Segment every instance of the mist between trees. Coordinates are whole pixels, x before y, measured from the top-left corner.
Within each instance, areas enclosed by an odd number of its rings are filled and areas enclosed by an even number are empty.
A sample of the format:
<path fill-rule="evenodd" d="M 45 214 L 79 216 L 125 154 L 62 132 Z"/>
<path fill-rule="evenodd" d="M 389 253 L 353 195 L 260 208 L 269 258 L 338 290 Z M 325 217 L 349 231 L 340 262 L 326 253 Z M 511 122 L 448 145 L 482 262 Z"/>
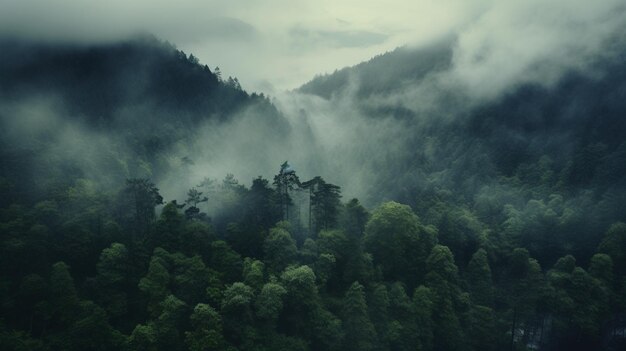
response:
<path fill-rule="evenodd" d="M 626 161 L 623 117 L 626 74 L 620 49 L 614 47 L 574 70 L 567 66 L 548 81 L 514 81 L 501 95 L 473 94 L 452 78 L 459 69 L 453 38 L 419 50 L 400 48 L 361 65 L 317 78 L 296 91 L 272 98 L 243 91 L 235 79 L 152 37 L 118 43 L 74 46 L 3 43 L 1 79 L 0 254 L 1 344 L 8 349 L 257 350 L 483 350 L 528 349 L 561 350 L 620 349 L 624 342 L 626 227 L 624 168 Z"/>

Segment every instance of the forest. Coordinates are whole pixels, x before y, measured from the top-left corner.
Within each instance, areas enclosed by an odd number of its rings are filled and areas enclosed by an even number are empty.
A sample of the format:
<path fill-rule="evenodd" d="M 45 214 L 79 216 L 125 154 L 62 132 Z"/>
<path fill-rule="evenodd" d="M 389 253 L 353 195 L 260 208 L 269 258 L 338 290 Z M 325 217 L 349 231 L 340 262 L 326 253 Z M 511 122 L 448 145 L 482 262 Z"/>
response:
<path fill-rule="evenodd" d="M 355 67 L 313 79 L 299 90 L 318 106 L 350 104 L 359 116 L 331 116 L 339 123 L 392 124 L 376 138 L 328 146 L 310 130 L 294 122 L 285 103 L 243 90 L 236 78 L 226 77 L 171 45 L 151 37 L 118 43 L 90 46 L 53 46 L 2 41 L 0 101 L 0 345 L 3 350 L 466 350 L 626 350 L 626 135 L 626 67 L 623 53 L 601 63 L 611 73 L 592 77 L 572 71 L 551 88 L 527 83 L 496 100 L 469 104 L 453 91 L 435 99 L 450 99 L 435 115 L 399 99 L 373 104 L 374 99 L 411 84 L 432 87 L 431 75 L 445 71 L 452 60 L 447 41 L 417 52 L 402 48 Z M 202 156 L 228 160 L 248 169 L 244 179 L 226 167 L 203 168 Z M 303 171 L 287 160 L 294 140 L 306 140 L 307 150 L 296 154 Z M 371 77 L 348 98 L 342 92 L 351 76 Z M 225 132 L 253 122 L 238 138 L 260 142 L 240 145 Z M 203 134 L 207 130 L 228 135 L 222 145 Z M 258 158 L 263 170 L 241 160 Z M 315 118 L 305 111 L 297 118 Z"/>

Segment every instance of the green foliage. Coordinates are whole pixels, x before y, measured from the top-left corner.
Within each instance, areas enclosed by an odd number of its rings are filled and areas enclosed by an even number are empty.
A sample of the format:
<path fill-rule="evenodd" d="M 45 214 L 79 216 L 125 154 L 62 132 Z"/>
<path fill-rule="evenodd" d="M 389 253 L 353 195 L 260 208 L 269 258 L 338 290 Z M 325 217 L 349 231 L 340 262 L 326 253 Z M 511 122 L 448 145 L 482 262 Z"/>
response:
<path fill-rule="evenodd" d="M 288 231 L 282 228 L 276 227 L 270 230 L 270 234 L 266 239 L 263 245 L 264 259 L 270 272 L 276 273 L 280 272 L 295 260 L 297 254 L 297 250 L 295 242 L 292 238 Z"/>
<path fill-rule="evenodd" d="M 609 325 L 626 305 L 623 298 L 626 285 L 622 266 L 624 224 L 616 223 L 606 233 L 594 255 L 587 256 L 588 272 L 576 265 L 579 250 L 556 259 L 553 268 L 544 273 L 535 254 L 543 261 L 574 245 L 559 238 L 535 238 L 574 229 L 576 213 L 570 210 L 563 197 L 557 195 L 491 208 L 511 194 L 482 195 L 479 208 L 451 203 L 452 193 L 441 190 L 421 208 L 426 226 L 410 207 L 393 202 L 384 203 L 371 214 L 355 199 L 322 215 L 329 218 L 312 218 L 320 230 L 306 231 L 306 216 L 292 222 L 280 221 L 278 190 L 271 188 L 266 180 L 257 177 L 249 190 L 230 175 L 216 190 L 206 189 L 216 201 L 209 204 L 199 191 L 189 193 L 188 205 L 197 206 L 205 202 L 212 213 L 224 205 L 224 214 L 217 214 L 215 222 L 207 217 L 183 215 L 175 200 L 163 206 L 158 218 L 147 215 L 156 208 L 154 199 L 144 202 L 145 227 L 137 226 L 136 212 L 127 209 L 132 193 L 125 192 L 117 205 L 107 202 L 94 183 L 85 180 L 72 183 L 63 200 L 37 201 L 30 209 L 18 206 L 0 210 L 1 249 L 0 310 L 8 323 L 0 325 L 0 341 L 6 349 L 127 350 L 397 350 L 491 350 L 548 347 L 571 350 L 594 349 L 604 341 L 602 325 Z M 541 167 L 519 168 L 519 177 L 556 179 L 548 163 Z M 149 191 L 152 183 L 138 182 L 126 190 Z M 124 214 L 106 214 L 106 205 L 118 207 Z M 76 270 L 61 261 L 49 267 L 52 257 L 67 259 Z M 295 181 L 288 188 L 290 200 L 298 185 Z M 32 251 L 33 263 L 24 256 Z"/>
<path fill-rule="evenodd" d="M 591 259 L 589 267 L 589 272 L 592 276 L 600 281 L 608 287 L 612 286 L 614 281 L 613 274 L 613 262 L 610 255 L 602 254 L 595 254 Z"/>
<path fill-rule="evenodd" d="M 0 345 L 1 345 L 8 350 L 21 351 L 44 350 L 44 345 L 42 341 L 32 337 L 25 332 L 21 331 L 12 331 L 8 330 L 1 324 L 0 331 Z"/>
<path fill-rule="evenodd" d="M 248 187 L 229 174 L 220 182 L 206 179 L 188 191 L 175 193 L 201 172 L 194 150 L 225 159 L 237 153 L 195 144 L 199 136 L 206 139 L 204 124 L 227 128 L 237 115 L 260 135 L 277 135 L 282 148 L 297 130 L 263 95 L 243 92 L 237 79 L 200 65 L 198 59 L 152 37 L 115 44 L 46 46 L 1 42 L 0 91 L 0 348 L 4 350 L 388 350 L 585 350 L 618 349 L 626 305 L 626 154 L 623 83 L 626 77 L 620 55 L 605 55 L 593 65 L 611 74 L 567 74 L 551 87 L 524 84 L 495 99 L 468 104 L 445 94 L 445 118 L 429 118 L 410 106 L 381 106 L 378 101 L 455 63 L 451 43 L 417 51 L 402 48 L 354 68 L 316 79 L 301 89 L 330 99 L 330 107 L 344 95 L 340 88 L 354 87 L 350 103 L 384 134 L 355 143 L 356 153 L 337 156 L 363 167 L 352 179 L 367 194 L 362 204 L 355 198 L 342 205 L 341 188 L 317 176 L 303 183 L 286 161 L 272 181 L 257 176 Z M 246 152 L 272 156 L 276 149 L 259 147 L 251 140 L 244 144 Z M 53 104 L 25 99 L 26 93 L 44 97 L 54 94 Z M 171 197 L 165 204 L 158 188 L 166 186 Z M 309 162 L 307 172 L 325 163 Z M 340 151 L 311 144 L 313 150 Z M 382 145 L 389 149 L 381 154 L 371 154 Z M 348 173 L 324 175 L 337 180 Z M 301 145 L 317 142 L 306 137 Z"/>
<path fill-rule="evenodd" d="M 312 238 L 307 238 L 304 242 L 299 252 L 301 261 L 306 264 L 311 264 L 317 259 L 318 255 L 318 248 L 316 243 Z"/>
<path fill-rule="evenodd" d="M 272 325 L 275 324 L 283 307 L 283 297 L 287 292 L 284 287 L 276 283 L 266 283 L 262 288 L 260 293 L 257 298 L 255 303 L 256 313 L 257 317 L 264 321 L 264 324 Z"/>
<path fill-rule="evenodd" d="M 316 281 L 316 277 L 312 269 L 307 266 L 289 266 L 281 275 L 281 284 L 287 292 L 284 299 L 284 305 L 280 323 L 288 332 L 306 337 L 304 339 L 310 339 L 313 328 L 314 314 L 320 303 Z"/>
<path fill-rule="evenodd" d="M 315 273 L 317 278 L 319 282 L 321 287 L 326 287 L 328 280 L 332 278 L 335 274 L 336 259 L 333 254 L 326 253 L 322 253 L 319 257 L 314 266 Z"/>
<path fill-rule="evenodd" d="M 103 250 L 97 265 L 98 276 L 103 284 L 117 284 L 124 281 L 128 268 L 128 251 L 124 245 L 119 243 L 113 243 L 110 247 Z"/>
<path fill-rule="evenodd" d="M 476 304 L 484 306 L 492 306 L 494 301 L 494 297 L 492 275 L 488 260 L 486 251 L 483 249 L 479 249 L 472 257 L 469 263 L 467 279 L 472 299 Z"/>
<path fill-rule="evenodd" d="M 178 328 L 182 323 L 185 317 L 186 311 L 186 304 L 175 296 L 173 295 L 168 295 L 160 304 L 161 313 L 154 323 L 156 334 L 156 344 L 159 350 L 180 350 L 183 343 L 181 332 Z"/>
<path fill-rule="evenodd" d="M 0 295 L 6 302 L 2 307 L 11 320 L 11 328 L 0 331 L 1 342 L 17 349 L 25 345 L 32 349 L 173 350 L 310 350 L 500 350 L 512 344 L 519 349 L 540 337 L 560 347 L 599 344 L 602 324 L 622 305 L 623 274 L 615 262 L 621 259 L 621 222 L 611 227 L 598 247 L 599 253 L 589 258 L 589 273 L 577 266 L 573 255 L 563 255 L 546 275 L 527 248 L 510 246 L 521 242 L 536 220 L 546 225 L 546 211 L 565 214 L 561 200 L 553 196 L 548 205 L 529 201 L 522 213 L 510 206 L 501 214 L 503 233 L 489 233 L 468 208 L 447 208 L 439 203 L 428 214 L 428 226 L 424 226 L 409 207 L 392 202 L 383 204 L 370 216 L 356 200 L 346 205 L 335 227 L 305 238 L 299 251 L 290 232 L 301 230 L 296 223 L 263 220 L 272 211 L 273 191 L 262 179 L 256 181 L 258 193 L 249 199 L 246 190 L 231 177 L 226 179 L 222 191 L 228 191 L 232 207 L 247 198 L 255 204 L 243 212 L 245 219 L 216 229 L 200 218 L 182 215 L 176 201 L 164 206 L 157 220 L 148 224 L 149 235 L 125 237 L 122 231 L 132 229 L 134 224 L 107 220 L 103 238 L 96 239 L 88 222 L 62 220 L 64 208 L 57 202 L 40 202 L 34 206 L 33 218 L 48 223 L 25 226 L 23 210 L 13 209 L 14 222 L 1 224 L 5 233 L 18 233 L 24 226 L 33 240 L 29 243 L 16 236 L 6 238 L 2 251 L 18 253 L 20 245 L 39 245 L 48 241 L 56 225 L 63 230 L 70 262 L 90 262 L 91 268 L 81 267 L 75 283 L 68 266 L 60 261 L 51 268 L 49 282 L 37 274 L 24 274 L 14 287 L 8 278 L 0 281 Z M 97 195 L 86 182 L 75 185 L 72 197 L 77 203 L 98 204 Z M 454 262 L 479 245 L 463 271 Z M 439 232 L 455 249 L 436 244 Z M 240 250 L 255 256 L 243 259 Z M 157 244 L 151 256 L 145 250 Z"/>
<path fill-rule="evenodd" d="M 66 325 L 75 321 L 80 310 L 79 300 L 73 278 L 71 276 L 69 272 L 69 267 L 63 262 L 58 262 L 53 265 L 50 275 L 50 297 L 53 308 L 54 314 L 59 320 L 59 322 Z"/>
<path fill-rule="evenodd" d="M 337 224 L 339 215 L 339 211 L 341 204 L 340 200 L 341 196 L 340 187 L 326 182 L 319 176 L 302 183 L 301 187 L 309 190 L 309 228 L 312 233 L 317 233 L 319 230 L 335 228 Z"/>
<path fill-rule="evenodd" d="M 434 308 L 432 292 L 429 288 L 422 285 L 415 289 L 412 300 L 413 306 L 415 313 L 415 318 L 417 325 L 417 336 L 422 350 L 426 351 L 433 350 L 434 337 L 433 332 L 433 320 L 432 316 L 434 312 Z"/>
<path fill-rule="evenodd" d="M 119 243 L 113 243 L 110 247 L 103 250 L 96 267 L 98 274 L 96 277 L 98 289 L 98 301 L 106 310 L 111 317 L 119 317 L 124 315 L 127 311 L 127 294 L 124 290 L 127 288 L 128 280 L 128 274 L 130 263 L 128 255 L 128 251 L 124 245 Z"/>
<path fill-rule="evenodd" d="M 557 261 L 553 268 L 548 273 L 549 282 L 554 289 L 554 299 L 553 310 L 556 316 L 555 327 L 557 335 L 562 338 L 569 338 L 572 330 L 576 331 L 581 339 L 599 336 L 600 321 L 607 317 L 609 298 L 607 290 L 603 288 L 602 282 L 588 274 L 584 269 L 575 266 L 575 259 L 570 256 L 565 256 Z"/>
<path fill-rule="evenodd" d="M 183 217 L 179 210 L 177 203 L 174 201 L 165 205 L 156 224 L 156 230 L 151 240 L 154 246 L 163 248 L 168 251 L 173 252 L 180 251 L 182 243 L 180 241 L 179 233 L 181 233 L 183 224 Z"/>
<path fill-rule="evenodd" d="M 363 286 L 356 282 L 354 282 L 346 293 L 343 303 L 342 315 L 345 332 L 344 350 L 372 350 L 376 342 L 376 332 L 372 323 L 369 318 L 368 313 Z"/>
<path fill-rule="evenodd" d="M 351 257 L 355 254 L 349 240 L 344 232 L 340 230 L 323 230 L 318 234 L 317 245 L 320 255 L 316 264 L 316 272 L 319 271 L 321 275 L 317 275 L 319 279 L 333 291 L 341 291 L 348 286 L 344 286 L 343 278 L 346 272 L 347 265 Z"/>
<path fill-rule="evenodd" d="M 402 350 L 414 350 L 419 344 L 419 332 L 413 303 L 407 294 L 402 283 L 396 282 L 390 286 L 389 293 L 389 309 L 392 320 L 387 338 L 391 349 Z"/>
<path fill-rule="evenodd" d="M 359 239 L 365 234 L 365 227 L 369 217 L 367 209 L 360 204 L 358 199 L 352 199 L 347 203 L 345 205 L 341 220 L 341 227 L 345 228 L 346 234 L 354 240 Z"/>
<path fill-rule="evenodd" d="M 380 206 L 372 215 L 365 228 L 365 249 L 372 254 L 374 262 L 381 269 L 384 276 L 391 280 L 400 280 L 413 284 L 424 275 L 423 268 L 426 257 L 430 251 L 435 239 L 426 234 L 418 218 L 408 206 L 393 202 L 389 202 Z"/>
<path fill-rule="evenodd" d="M 127 341 L 126 337 L 113 329 L 108 322 L 106 312 L 98 306 L 90 302 L 83 304 L 82 308 L 84 317 L 77 320 L 72 326 L 69 331 L 69 336 L 72 341 L 72 350 L 116 350 L 125 349 Z"/>
<path fill-rule="evenodd" d="M 129 202 L 128 208 L 134 222 L 134 229 L 136 235 L 146 234 L 150 229 L 150 225 L 155 219 L 155 206 L 159 205 L 163 203 L 163 199 L 155 185 L 145 178 L 136 178 L 134 179 L 128 179 L 123 193 L 125 200 Z"/>
<path fill-rule="evenodd" d="M 369 315 L 378 335 L 380 342 L 387 340 L 389 325 L 389 308 L 390 304 L 388 291 L 385 285 L 381 284 L 376 284 L 371 289 L 367 297 Z"/>
<path fill-rule="evenodd" d="M 187 198 L 184 202 L 189 206 L 185 211 L 185 216 L 189 219 L 195 219 L 193 218 L 201 219 L 205 218 L 206 214 L 201 213 L 199 208 L 197 206 L 201 203 L 209 201 L 207 196 L 202 197 L 203 192 L 201 192 L 194 188 L 191 188 L 187 194 Z"/>
<path fill-rule="evenodd" d="M 469 342 L 474 350 L 496 350 L 495 316 L 493 310 L 487 306 L 475 305 L 470 312 L 470 327 L 468 335 L 470 339 Z"/>
<path fill-rule="evenodd" d="M 312 314 L 312 329 L 313 333 L 311 337 L 311 349 L 338 350 L 342 350 L 342 342 L 344 338 L 344 331 L 342 327 L 342 321 L 332 313 L 322 307 L 317 307 Z"/>
<path fill-rule="evenodd" d="M 316 242 L 318 249 L 321 254 L 329 254 L 334 256 L 338 260 L 345 261 L 349 255 L 348 248 L 348 240 L 344 232 L 339 230 L 322 230 L 318 235 Z"/>
<path fill-rule="evenodd" d="M 161 258 L 155 255 L 151 260 L 146 276 L 139 281 L 138 288 L 148 297 L 148 311 L 153 316 L 157 316 L 161 313 L 160 302 L 170 293 L 169 288 L 170 276 L 168 271 L 166 262 Z"/>
<path fill-rule="evenodd" d="M 299 266 L 297 267 L 290 267 L 285 270 L 281 276 L 281 281 L 283 282 L 288 294 L 290 301 L 299 305 L 308 306 L 317 303 L 317 288 L 315 284 L 316 276 L 309 266 Z"/>
<path fill-rule="evenodd" d="M 221 305 L 221 313 L 223 317 L 224 329 L 225 338 L 230 342 L 244 349 L 250 347 L 254 342 L 255 332 L 252 328 L 253 317 L 252 308 L 254 293 L 253 289 L 241 282 L 235 282 L 225 290 L 223 299 Z"/>
<path fill-rule="evenodd" d="M 140 351 L 155 351 L 159 349 L 156 346 L 156 332 L 152 325 L 144 325 L 139 324 L 135 328 L 131 334 L 129 342 L 132 348 L 132 349 Z"/>
<path fill-rule="evenodd" d="M 432 250 L 426 261 L 428 273 L 431 277 L 436 275 L 448 283 L 453 284 L 457 283 L 458 275 L 457 277 L 458 269 L 454 262 L 454 258 L 449 248 L 442 245 L 436 245 Z"/>
<path fill-rule="evenodd" d="M 221 274 L 224 282 L 232 282 L 240 280 L 242 269 L 242 260 L 239 254 L 231 249 L 231 248 L 226 242 L 217 240 L 211 243 L 210 250 L 210 267 Z"/>
<path fill-rule="evenodd" d="M 224 350 L 225 344 L 223 339 L 221 318 L 218 312 L 214 308 L 207 304 L 201 304 L 196 305 L 193 312 L 190 316 L 192 331 L 186 332 L 185 342 L 188 346 L 190 351 L 199 351 Z"/>
<path fill-rule="evenodd" d="M 273 186 L 275 184 L 278 195 L 279 202 L 283 216 L 283 220 L 288 221 L 290 220 L 289 211 L 290 207 L 293 205 L 293 201 L 290 192 L 299 187 L 301 183 L 294 169 L 289 164 L 286 160 L 281 166 L 278 174 L 274 176 Z"/>
<path fill-rule="evenodd" d="M 469 261 L 470 257 L 484 240 L 484 233 L 483 225 L 472 212 L 465 208 L 452 208 L 443 213 L 437 224 L 438 232 L 438 240 L 441 244 L 450 248 L 459 264 L 464 265 Z"/>
<path fill-rule="evenodd" d="M 457 350 L 462 349 L 464 334 L 460 324 L 459 315 L 459 308 L 461 296 L 458 284 L 458 270 L 454 262 L 453 256 L 451 252 L 446 246 L 436 245 L 427 259 L 427 266 L 428 272 L 426 278 L 427 287 L 432 291 L 434 309 L 433 318 L 433 330 L 434 344 L 438 346 L 440 350 Z"/>
<path fill-rule="evenodd" d="M 614 263 L 618 274 L 622 275 L 626 274 L 626 223 L 619 222 L 612 225 L 606 233 L 598 247 L 598 251 L 609 255 Z"/>
<path fill-rule="evenodd" d="M 264 268 L 265 266 L 263 262 L 258 260 L 253 260 L 249 258 L 244 259 L 243 272 L 244 283 L 252 287 L 257 290 L 260 290 L 263 284 L 264 280 Z"/>

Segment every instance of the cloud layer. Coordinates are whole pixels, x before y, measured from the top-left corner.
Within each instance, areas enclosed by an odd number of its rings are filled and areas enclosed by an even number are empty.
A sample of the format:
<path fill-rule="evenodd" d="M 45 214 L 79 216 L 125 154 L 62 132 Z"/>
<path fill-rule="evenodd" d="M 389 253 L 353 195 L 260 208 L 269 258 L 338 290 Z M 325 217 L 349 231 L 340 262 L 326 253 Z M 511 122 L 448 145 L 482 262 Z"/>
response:
<path fill-rule="evenodd" d="M 575 0 L 552 0 L 548 2 L 539 0 L 493 2 L 480 16 L 460 29 L 454 60 L 454 82 L 463 85 L 476 96 L 485 97 L 493 97 L 521 83 L 538 83 L 548 85 L 554 84 L 565 70 L 572 69 L 590 70 L 586 65 L 603 52 L 609 41 L 618 40 L 626 21 L 626 4 L 618 0 L 603 0 L 595 2 Z"/>
<path fill-rule="evenodd" d="M 192 52 L 211 67 L 219 66 L 226 75 L 237 75 L 245 88 L 270 90 L 272 86 L 280 90 L 295 88 L 318 73 L 331 72 L 337 68 L 354 64 L 380 53 L 411 42 L 423 42 L 459 26 L 475 15 L 480 1 L 470 4 L 459 0 L 423 1 L 396 0 L 383 3 L 370 0 L 362 1 L 318 1 L 254 0 L 240 1 L 192 0 L 175 2 L 139 0 L 130 2 L 118 0 L 103 2 L 87 2 L 79 0 L 61 0 L 52 2 L 43 0 L 0 0 L 0 34 L 47 40 L 87 41 L 116 39 L 140 31 L 147 31 L 172 42 L 187 52 Z"/>
<path fill-rule="evenodd" d="M 147 31 L 171 41 L 187 52 L 192 52 L 211 67 L 219 66 L 226 75 L 238 76 L 246 89 L 270 91 L 295 88 L 315 75 L 360 62 L 378 54 L 406 44 L 418 45 L 451 33 L 458 34 L 459 40 L 455 59 L 459 82 L 488 96 L 515 80 L 552 79 L 559 75 L 554 65 L 570 67 L 583 64 L 626 18 L 623 1 L 617 0 L 582 1 L 578 0 L 525 1 L 465 0 L 395 0 L 383 2 L 371 0 L 323 1 L 251 0 L 243 1 L 191 0 L 175 2 L 139 0 L 131 1 L 86 2 L 81 0 L 61 0 L 52 2 L 43 0 L 0 0 L 0 34 L 24 36 L 37 39 L 82 41 L 111 40 L 140 31 Z M 490 90 L 483 91 L 481 83 L 486 80 L 492 81 Z"/>
<path fill-rule="evenodd" d="M 367 197 L 373 187 L 374 175 L 392 161 L 416 157 L 406 146 L 427 121 L 453 118 L 467 109 L 467 103 L 482 103 L 527 82 L 552 85 L 568 70 L 574 67 L 593 75 L 592 63 L 600 56 L 611 54 L 606 49 L 611 41 L 620 40 L 626 17 L 626 7 L 618 0 L 583 1 L 579 0 L 510 0 L 505 2 L 492 0 L 396 1 L 389 2 L 359 1 L 323 1 L 249 0 L 245 2 L 189 1 L 174 5 L 159 1 L 138 0 L 131 4 L 118 0 L 109 1 L 106 5 L 75 0 L 60 0 L 52 4 L 43 0 L 1 1 L 0 33 L 6 36 L 18 36 L 38 39 L 87 42 L 112 40 L 143 30 L 169 40 L 211 66 L 220 66 L 224 76 L 236 75 L 246 89 L 263 90 L 276 97 L 275 103 L 284 114 L 291 129 L 290 133 L 279 133 L 272 127 L 259 122 L 255 111 L 247 111 L 227 124 L 205 126 L 198 131 L 202 135 L 190 150 L 179 150 L 180 155 L 190 155 L 196 164 L 188 182 L 182 182 L 179 174 L 163 184 L 168 196 L 174 196 L 207 176 L 219 178 L 231 171 L 245 182 L 258 175 L 272 177 L 279 163 L 289 159 L 304 178 L 320 174 L 344 187 L 346 196 Z M 451 68 L 429 76 L 418 84 L 411 81 L 393 94 L 368 97 L 366 102 L 355 100 L 350 88 L 333 101 L 283 91 L 297 86 L 315 75 L 353 64 L 400 45 L 423 46 L 444 36 L 454 38 Z M 381 117 L 374 120 L 360 113 L 363 106 L 402 106 L 416 114 L 414 122 Z M 425 141 L 420 157 L 435 159 L 442 145 Z M 459 95 L 468 95 L 458 101 L 449 99 L 450 92 Z M 421 179 L 419 175 L 406 174 L 406 178 Z"/>
<path fill-rule="evenodd" d="M 554 65 L 570 67 L 583 64 L 626 18 L 623 2 L 618 0 L 583 1 L 579 0 L 524 1 L 466 0 L 432 1 L 428 0 L 356 1 L 323 1 L 251 0 L 243 1 L 191 0 L 175 2 L 139 0 L 131 1 L 86 2 L 81 0 L 61 0 L 52 2 L 43 0 L 0 0 L 0 34 L 50 40 L 90 41 L 115 39 L 140 31 L 147 31 L 171 41 L 187 52 L 192 52 L 211 67 L 219 66 L 225 74 L 239 77 L 245 89 L 270 91 L 295 88 L 315 75 L 360 62 L 378 54 L 406 44 L 418 45 L 455 32 L 459 37 L 455 61 L 459 82 L 488 96 L 515 80 L 552 79 L 559 75 Z M 491 81 L 490 90 L 483 91 L 481 83 L 486 80 Z"/>

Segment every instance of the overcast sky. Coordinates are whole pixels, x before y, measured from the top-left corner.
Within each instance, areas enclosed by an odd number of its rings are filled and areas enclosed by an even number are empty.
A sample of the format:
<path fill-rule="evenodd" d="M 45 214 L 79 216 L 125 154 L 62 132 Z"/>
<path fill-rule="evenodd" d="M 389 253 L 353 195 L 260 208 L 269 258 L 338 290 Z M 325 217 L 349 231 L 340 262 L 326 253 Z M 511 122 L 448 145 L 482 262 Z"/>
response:
<path fill-rule="evenodd" d="M 496 78 L 517 75 L 538 59 L 566 60 L 575 52 L 575 56 L 590 54 L 625 20 L 623 0 L 505 0 L 388 0 L 384 1 L 362 0 L 202 0 L 180 1 L 144 0 L 0 0 L 0 34 L 17 35 L 44 39 L 93 41 L 114 39 L 138 31 L 147 31 L 171 42 L 187 53 L 192 53 L 211 67 L 219 66 L 225 76 L 232 75 L 238 77 L 245 89 L 269 92 L 295 88 L 318 74 L 355 64 L 402 45 L 420 45 L 450 33 L 460 34 L 456 65 L 463 71 L 458 74 L 472 85 L 492 75 Z"/>

